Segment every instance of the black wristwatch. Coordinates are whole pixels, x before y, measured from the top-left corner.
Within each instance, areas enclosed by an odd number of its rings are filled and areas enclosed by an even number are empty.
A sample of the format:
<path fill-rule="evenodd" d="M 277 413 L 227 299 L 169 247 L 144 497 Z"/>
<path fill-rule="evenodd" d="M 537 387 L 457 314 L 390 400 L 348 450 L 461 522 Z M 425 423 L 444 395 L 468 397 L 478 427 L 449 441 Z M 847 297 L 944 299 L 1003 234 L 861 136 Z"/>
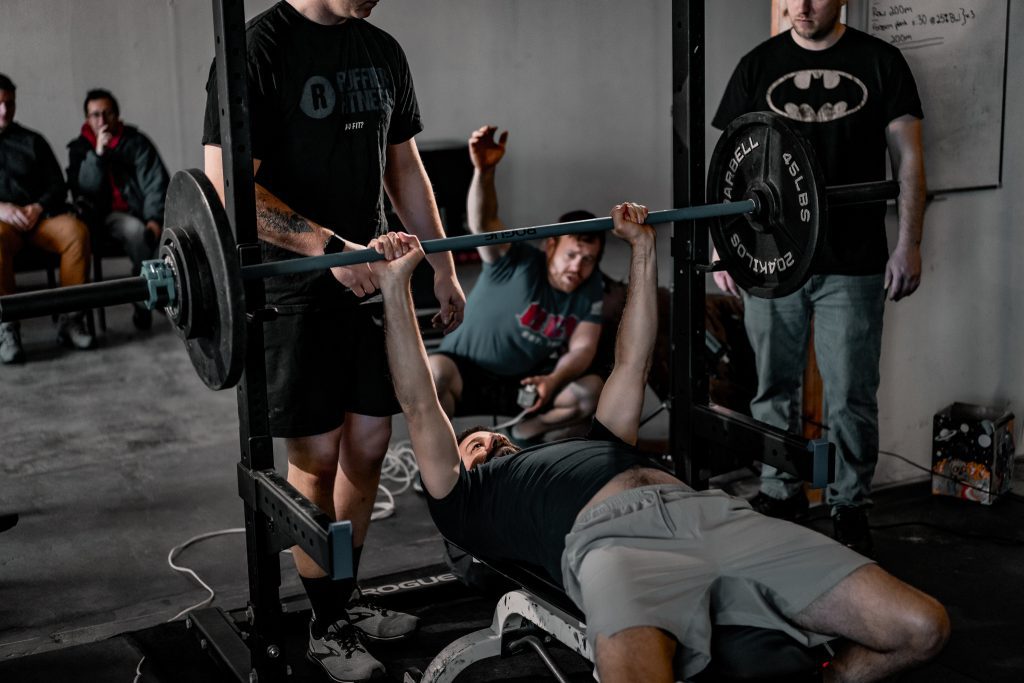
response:
<path fill-rule="evenodd" d="M 323 248 L 324 255 L 340 253 L 345 250 L 346 244 L 344 240 L 334 233 L 332 233 L 325 242 Z"/>

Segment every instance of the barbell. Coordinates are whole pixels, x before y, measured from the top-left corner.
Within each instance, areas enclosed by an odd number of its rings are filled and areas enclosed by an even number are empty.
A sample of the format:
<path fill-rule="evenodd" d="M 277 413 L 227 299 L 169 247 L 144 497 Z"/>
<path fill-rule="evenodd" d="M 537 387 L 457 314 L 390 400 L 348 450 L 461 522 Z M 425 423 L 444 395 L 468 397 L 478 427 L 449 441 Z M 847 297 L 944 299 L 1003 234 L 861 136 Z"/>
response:
<path fill-rule="evenodd" d="M 150 308 L 162 308 L 185 345 L 196 372 L 208 387 L 217 390 L 234 386 L 241 378 L 245 355 L 245 308 L 243 281 L 372 262 L 384 258 L 372 248 L 240 267 L 230 223 L 212 183 L 199 169 L 179 171 L 171 179 L 166 198 L 164 226 L 157 259 L 145 262 L 140 276 L 0 297 L 0 323 L 125 303 L 143 303 Z M 820 250 L 829 206 L 885 201 L 898 196 L 898 185 L 891 181 L 825 188 L 810 146 L 777 115 L 761 112 L 741 116 L 727 127 L 715 148 L 709 166 L 707 195 L 712 204 L 650 212 L 645 223 L 656 224 L 710 219 L 711 235 L 723 267 L 749 294 L 767 298 L 783 296 L 799 289 L 807 280 Z M 421 243 L 426 254 L 611 229 L 612 219 L 608 217 L 428 240 Z"/>

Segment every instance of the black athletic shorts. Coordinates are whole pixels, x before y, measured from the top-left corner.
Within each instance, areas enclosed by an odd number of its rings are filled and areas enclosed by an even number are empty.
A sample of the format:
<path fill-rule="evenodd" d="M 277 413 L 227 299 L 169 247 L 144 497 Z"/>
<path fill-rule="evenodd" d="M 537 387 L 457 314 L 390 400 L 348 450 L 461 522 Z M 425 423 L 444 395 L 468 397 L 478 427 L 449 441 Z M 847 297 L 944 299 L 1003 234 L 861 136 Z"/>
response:
<path fill-rule="evenodd" d="M 437 351 L 430 355 L 442 355 L 451 359 L 457 365 L 463 384 L 462 394 L 455 408 L 455 416 L 482 415 L 518 415 L 523 409 L 517 402 L 518 393 L 522 385 L 520 383 L 523 377 L 548 374 L 553 370 L 556 362 L 553 358 L 535 371 L 521 376 L 502 376 L 488 371 L 466 357 L 442 351 Z M 546 412 L 553 406 L 553 401 L 539 411 Z"/>
<path fill-rule="evenodd" d="M 292 438 L 322 434 L 340 426 L 348 412 L 370 416 L 389 416 L 400 412 L 388 366 L 384 336 L 382 303 L 372 303 L 339 310 L 295 310 L 299 307 L 279 306 L 277 318 L 264 324 L 270 432 L 273 437 Z"/>

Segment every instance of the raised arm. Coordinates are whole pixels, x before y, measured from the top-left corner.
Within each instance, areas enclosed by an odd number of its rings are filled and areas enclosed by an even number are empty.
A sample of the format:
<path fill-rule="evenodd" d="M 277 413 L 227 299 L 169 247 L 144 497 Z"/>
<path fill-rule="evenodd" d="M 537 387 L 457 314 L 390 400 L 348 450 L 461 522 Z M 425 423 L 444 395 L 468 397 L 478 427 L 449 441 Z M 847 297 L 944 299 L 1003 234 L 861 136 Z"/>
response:
<path fill-rule="evenodd" d="M 299 215 L 267 189 L 257 183 L 255 187 L 258 237 L 262 240 L 301 255 L 316 256 L 325 254 L 325 246 L 335 233 L 328 228 Z M 358 296 L 363 296 L 376 292 L 376 284 L 371 271 L 363 263 L 355 266 L 332 268 L 332 273 L 337 280 Z M 204 146 L 204 171 L 224 203 L 224 184 L 221 146 L 208 144 Z M 343 251 L 362 249 L 364 245 L 333 237 L 345 245 Z M 254 158 L 253 175 L 259 170 L 260 160 Z"/>
<path fill-rule="evenodd" d="M 495 140 L 496 126 L 484 126 L 473 132 L 468 142 L 470 157 L 474 167 L 474 173 L 467 197 L 467 221 L 471 233 L 479 233 L 503 230 L 505 226 L 498 217 L 498 202 L 495 183 L 495 175 L 496 167 L 505 154 L 508 132 L 504 132 Z M 509 244 L 477 247 L 483 262 L 490 263 L 497 260 L 509 249 Z"/>
<path fill-rule="evenodd" d="M 425 489 L 433 498 L 442 498 L 452 490 L 459 476 L 459 458 L 455 434 L 439 403 L 415 315 L 409 282 L 413 271 L 424 256 L 417 237 L 403 233 L 390 233 L 370 242 L 372 246 L 385 255 L 387 260 L 373 263 L 371 267 L 379 281 L 384 300 L 386 342 L 389 364 L 396 394 L 407 422 L 414 453 Z"/>
<path fill-rule="evenodd" d="M 923 233 L 923 223 L 926 189 L 921 129 L 922 121 L 915 117 L 906 114 L 890 122 L 886 129 L 887 143 L 892 164 L 893 176 L 900 184 L 900 194 L 897 201 L 899 226 L 897 241 L 886 268 L 885 283 L 890 299 L 896 301 L 913 293 L 919 287 L 922 268 L 920 250 Z"/>
<path fill-rule="evenodd" d="M 636 444 L 647 377 L 650 367 L 657 330 L 657 271 L 654 228 L 641 224 L 647 215 L 647 208 L 640 205 L 628 203 L 613 207 L 614 233 L 631 245 L 630 271 L 626 302 L 616 339 L 614 367 L 602 391 L 596 413 L 597 420 L 626 443 Z"/>

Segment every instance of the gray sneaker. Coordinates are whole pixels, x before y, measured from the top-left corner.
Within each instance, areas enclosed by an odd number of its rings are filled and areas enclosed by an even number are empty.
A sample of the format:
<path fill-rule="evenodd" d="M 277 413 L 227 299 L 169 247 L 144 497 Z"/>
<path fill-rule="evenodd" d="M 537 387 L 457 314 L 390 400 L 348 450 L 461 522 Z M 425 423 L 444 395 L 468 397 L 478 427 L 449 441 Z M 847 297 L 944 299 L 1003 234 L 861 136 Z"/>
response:
<path fill-rule="evenodd" d="M 385 675 L 384 665 L 367 652 L 360 639 L 358 631 L 346 621 L 341 620 L 329 626 L 321 639 L 313 635 L 313 621 L 311 621 L 307 658 L 312 662 L 319 664 L 329 678 L 337 683 L 353 683 L 359 681 L 382 679 Z"/>
<path fill-rule="evenodd" d="M 418 623 L 418 617 L 400 612 L 393 611 L 383 607 L 364 597 L 358 587 L 353 593 L 346 609 L 351 624 L 367 637 L 376 641 L 390 641 L 402 639 L 416 630 Z"/>
<path fill-rule="evenodd" d="M 89 331 L 85 313 L 79 312 L 59 315 L 58 322 L 57 340 L 59 344 L 81 350 L 92 349 L 95 345 L 95 338 Z"/>
<path fill-rule="evenodd" d="M 17 322 L 0 323 L 0 362 L 7 364 L 19 363 L 24 361 L 24 353 L 22 347 L 20 335 L 20 324 Z"/>

